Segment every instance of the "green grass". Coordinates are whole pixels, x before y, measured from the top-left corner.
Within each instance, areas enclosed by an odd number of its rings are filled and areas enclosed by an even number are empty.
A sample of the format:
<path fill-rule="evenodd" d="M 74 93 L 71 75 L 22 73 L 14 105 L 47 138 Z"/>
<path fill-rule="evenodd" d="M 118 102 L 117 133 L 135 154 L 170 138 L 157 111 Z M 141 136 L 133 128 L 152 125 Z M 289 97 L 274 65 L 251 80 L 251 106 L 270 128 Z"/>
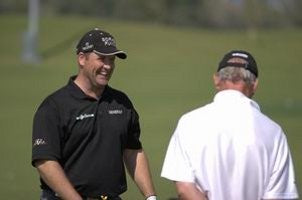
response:
<path fill-rule="evenodd" d="M 140 114 L 142 133 L 142 140 L 150 161 L 155 185 L 160 199 L 167 199 L 176 195 L 172 183 L 159 177 L 167 145 L 179 117 L 184 113 L 211 101 L 214 91 L 211 78 L 219 60 L 225 52 L 231 49 L 245 49 L 251 51 L 256 57 L 260 70 L 260 85 L 255 98 L 261 106 L 262 110 L 282 126 L 287 135 L 294 161 L 298 186 L 301 194 L 302 178 L 302 98 L 301 85 L 302 29 L 272 30 L 263 30 L 250 33 L 243 31 L 225 31 L 166 27 L 153 24 L 144 24 L 78 17 L 43 17 L 40 22 L 39 50 L 44 57 L 41 63 L 34 65 L 23 64 L 21 60 L 22 44 L 22 33 L 26 28 L 27 24 L 25 16 L 13 16 L 1 15 L 0 20 L 1 27 L 0 48 L 1 61 L 0 86 L 1 96 L 0 103 L 0 122 L 1 132 L 0 153 L 2 160 L 0 167 L 0 189 L 1 199 L 17 200 L 22 199 L 38 199 L 39 193 L 37 172 L 30 166 L 31 152 L 31 129 L 34 112 L 44 97 L 67 82 L 69 76 L 77 72 L 77 66 L 75 60 L 74 48 L 77 41 L 69 39 L 78 37 L 87 30 L 96 26 L 107 30 L 115 35 L 119 47 L 128 52 L 129 59 L 125 60 L 118 60 L 115 73 L 111 81 L 111 85 L 126 92 L 131 98 Z M 124 199 L 142 199 L 134 184 L 128 179 L 129 190 L 123 195 Z"/>

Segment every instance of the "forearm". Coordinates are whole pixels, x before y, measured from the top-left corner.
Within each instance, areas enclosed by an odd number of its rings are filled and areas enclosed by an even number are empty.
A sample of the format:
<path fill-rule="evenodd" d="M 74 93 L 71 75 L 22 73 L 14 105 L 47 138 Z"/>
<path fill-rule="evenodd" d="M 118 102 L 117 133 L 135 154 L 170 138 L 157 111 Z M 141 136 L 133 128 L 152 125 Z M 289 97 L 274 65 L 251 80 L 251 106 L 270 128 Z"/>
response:
<path fill-rule="evenodd" d="M 153 187 L 152 179 L 147 158 L 147 157 L 143 150 L 125 150 L 125 155 L 124 159 L 129 173 L 133 179 L 143 195 L 146 197 L 148 197 L 155 194 L 154 185 Z"/>
<path fill-rule="evenodd" d="M 194 183 L 182 182 L 175 182 L 176 187 L 179 198 L 179 200 L 205 200 L 207 199 L 205 194 L 200 191 L 195 185 Z"/>
<path fill-rule="evenodd" d="M 151 175 L 147 158 L 145 153 L 143 151 L 139 153 L 138 152 L 137 160 L 137 164 L 136 169 L 134 175 L 134 180 L 146 198 L 147 197 L 155 194 L 154 187 L 152 181 Z"/>
<path fill-rule="evenodd" d="M 54 161 L 39 161 L 35 164 L 41 177 L 50 188 L 59 195 L 60 198 L 64 200 L 82 200 L 81 196 L 79 195 L 70 182 L 66 176 L 62 168 L 58 162 Z"/>

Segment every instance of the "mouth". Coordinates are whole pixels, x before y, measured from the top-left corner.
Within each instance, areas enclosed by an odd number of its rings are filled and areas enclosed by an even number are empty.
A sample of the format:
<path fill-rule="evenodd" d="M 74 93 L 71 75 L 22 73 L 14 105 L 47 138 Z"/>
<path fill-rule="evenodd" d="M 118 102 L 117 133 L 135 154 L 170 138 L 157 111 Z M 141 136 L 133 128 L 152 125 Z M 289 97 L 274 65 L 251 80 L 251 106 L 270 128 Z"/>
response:
<path fill-rule="evenodd" d="M 101 70 L 97 72 L 96 75 L 96 76 L 101 78 L 106 79 L 108 80 L 110 76 L 110 73 L 104 70 Z"/>
<path fill-rule="evenodd" d="M 100 72 L 99 75 L 106 76 L 108 76 L 108 73 L 106 72 Z"/>

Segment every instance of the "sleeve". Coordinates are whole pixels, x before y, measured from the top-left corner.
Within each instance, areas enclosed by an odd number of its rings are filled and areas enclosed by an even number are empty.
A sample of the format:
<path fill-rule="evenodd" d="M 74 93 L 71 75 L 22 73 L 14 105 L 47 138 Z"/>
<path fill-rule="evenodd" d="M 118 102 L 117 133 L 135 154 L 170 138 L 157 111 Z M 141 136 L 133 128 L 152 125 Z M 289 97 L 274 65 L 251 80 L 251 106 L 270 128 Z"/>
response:
<path fill-rule="evenodd" d="M 48 99 L 43 102 L 40 106 L 35 114 L 33 122 L 32 141 L 32 165 L 35 166 L 35 161 L 42 159 L 51 160 L 60 160 L 61 156 L 60 133 L 59 115 L 54 104 Z"/>
<path fill-rule="evenodd" d="M 140 137 L 140 131 L 141 133 L 139 121 L 139 116 L 135 109 L 133 107 L 131 110 L 131 117 L 129 126 L 128 130 L 128 134 L 126 144 L 126 148 L 129 149 L 141 149 L 142 147 L 142 145 L 139 139 Z"/>
<path fill-rule="evenodd" d="M 269 182 L 264 194 L 263 199 L 297 199 L 298 195 L 295 183 L 294 170 L 293 164 L 289 148 L 287 142 L 286 137 L 283 132 L 282 135 L 277 152 L 272 174 L 271 174 Z"/>
<path fill-rule="evenodd" d="M 186 150 L 185 146 L 183 142 L 183 138 L 181 138 L 181 136 L 185 137 L 185 134 L 181 121 L 180 121 L 177 126 L 176 130 L 172 136 L 167 150 L 165 159 L 163 165 L 161 176 L 168 179 L 173 181 L 192 182 L 195 180 L 193 171 L 191 166 L 189 157 Z"/>

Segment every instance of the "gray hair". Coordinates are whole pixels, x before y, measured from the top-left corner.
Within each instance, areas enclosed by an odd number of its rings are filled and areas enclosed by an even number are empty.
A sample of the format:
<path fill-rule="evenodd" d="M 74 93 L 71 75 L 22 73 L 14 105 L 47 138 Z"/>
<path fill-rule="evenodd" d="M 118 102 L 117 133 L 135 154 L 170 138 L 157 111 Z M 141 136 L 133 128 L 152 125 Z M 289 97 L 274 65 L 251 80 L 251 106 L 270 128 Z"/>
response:
<path fill-rule="evenodd" d="M 229 66 L 222 69 L 217 72 L 217 76 L 222 80 L 225 81 L 229 81 L 236 82 L 241 80 L 245 82 L 247 84 L 251 84 L 255 82 L 257 78 L 256 77 L 254 74 L 249 71 L 245 69 L 240 67 L 235 67 Z"/>

